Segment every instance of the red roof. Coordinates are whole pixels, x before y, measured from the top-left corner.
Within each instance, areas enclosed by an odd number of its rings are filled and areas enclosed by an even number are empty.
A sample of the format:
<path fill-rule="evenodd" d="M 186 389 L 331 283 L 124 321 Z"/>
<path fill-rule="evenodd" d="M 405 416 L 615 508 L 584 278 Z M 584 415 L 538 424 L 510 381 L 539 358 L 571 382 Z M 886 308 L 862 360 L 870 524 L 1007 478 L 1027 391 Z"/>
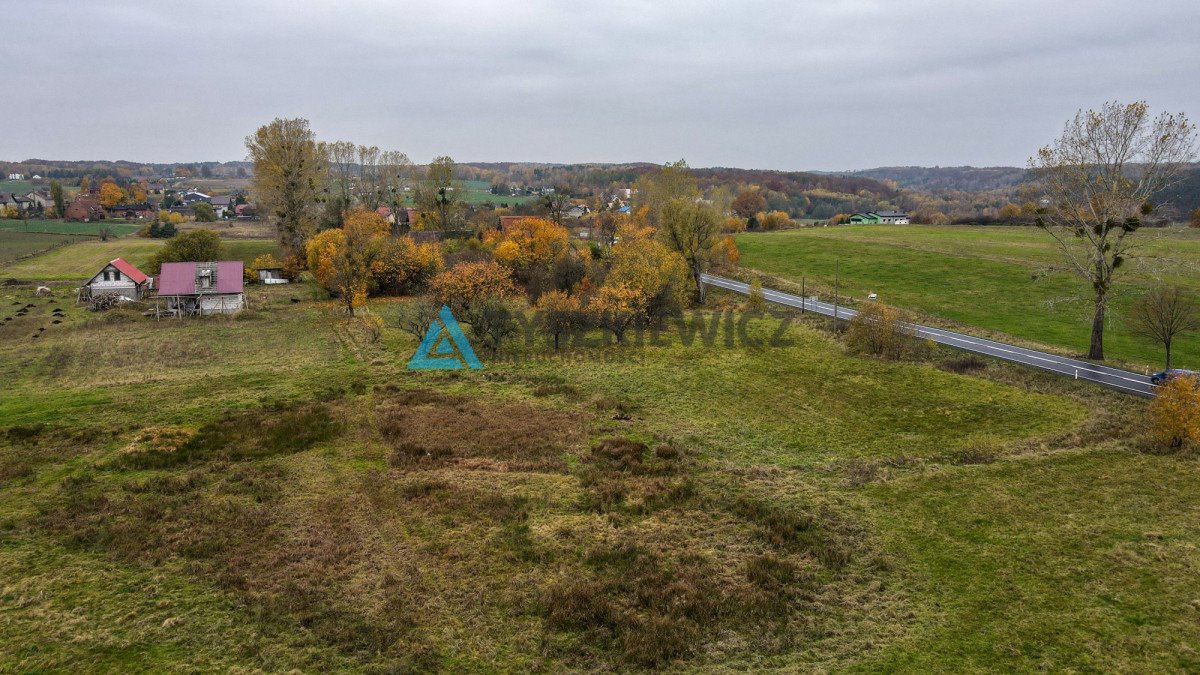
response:
<path fill-rule="evenodd" d="M 136 284 L 140 284 L 146 281 L 148 277 L 137 268 L 122 258 L 118 258 L 113 260 L 108 263 L 125 275 Z"/>

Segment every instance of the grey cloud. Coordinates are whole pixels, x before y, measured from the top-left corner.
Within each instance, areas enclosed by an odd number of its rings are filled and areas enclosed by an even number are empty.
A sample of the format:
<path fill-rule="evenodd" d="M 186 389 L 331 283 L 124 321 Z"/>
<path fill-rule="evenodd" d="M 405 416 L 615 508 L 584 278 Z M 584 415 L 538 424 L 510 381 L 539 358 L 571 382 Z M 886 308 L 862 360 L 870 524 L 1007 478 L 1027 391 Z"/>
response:
<path fill-rule="evenodd" d="M 1200 59 L 1200 4 L 1190 0 L 1001 0 L 975 3 L 958 0 L 839 0 L 788 2 L 572 2 L 545 0 L 517 3 L 348 1 L 89 2 L 0 0 L 2 15 L 22 18 L 0 43 L 11 94 L 0 107 L 0 158 L 100 158 L 169 161 L 242 158 L 242 137 L 274 116 L 307 116 L 322 138 L 342 138 L 404 150 L 420 161 L 446 152 L 461 160 L 598 161 L 661 161 L 685 156 L 693 164 L 831 170 L 891 164 L 1018 164 L 1054 136 L 1073 111 L 1112 99 L 1147 99 L 1156 110 L 1185 110 L 1200 118 L 1200 92 L 1193 72 Z"/>

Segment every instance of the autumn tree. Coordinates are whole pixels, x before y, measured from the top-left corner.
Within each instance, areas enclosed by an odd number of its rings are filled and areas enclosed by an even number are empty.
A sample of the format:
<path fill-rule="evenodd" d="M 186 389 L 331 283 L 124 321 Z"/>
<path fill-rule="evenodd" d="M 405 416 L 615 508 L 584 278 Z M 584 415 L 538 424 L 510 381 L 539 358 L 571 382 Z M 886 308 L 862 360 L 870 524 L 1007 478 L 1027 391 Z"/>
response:
<path fill-rule="evenodd" d="M 493 253 L 496 260 L 518 271 L 536 268 L 549 268 L 557 257 L 569 247 L 569 231 L 560 224 L 541 218 L 523 218 L 509 225 L 506 231 L 492 235 L 495 246 Z"/>
<path fill-rule="evenodd" d="M 304 241 L 314 230 L 319 197 L 324 186 L 327 167 L 325 153 L 305 119 L 275 119 L 246 138 L 248 158 L 254 165 L 251 189 L 263 213 L 267 214 L 276 226 L 280 243 L 287 250 L 293 253 L 304 249 Z"/>
<path fill-rule="evenodd" d="M 1193 376 L 1174 377 L 1165 384 L 1159 387 L 1148 409 L 1148 417 L 1151 435 L 1159 442 L 1168 447 L 1176 448 L 1186 444 L 1200 444 L 1200 379 Z"/>
<path fill-rule="evenodd" d="M 658 233 L 659 239 L 671 249 L 681 255 L 686 262 L 688 271 L 695 286 L 700 303 L 705 302 L 705 288 L 700 277 L 707 269 L 711 259 L 712 249 L 720 232 L 722 221 L 716 212 L 700 203 L 675 198 L 663 207 Z"/>
<path fill-rule="evenodd" d="M 592 239 L 605 247 L 611 247 L 621 225 L 628 217 L 618 211 L 604 210 L 593 213 L 591 227 Z"/>
<path fill-rule="evenodd" d="M 408 195 L 411 189 L 413 165 L 410 159 L 405 153 L 397 151 L 386 151 L 381 154 L 379 167 L 380 195 L 381 205 L 387 206 L 392 212 L 395 218 L 395 224 L 394 231 L 398 233 L 403 231 L 400 226 L 401 221 L 400 214 L 407 204 Z"/>
<path fill-rule="evenodd" d="M 1130 317 L 1131 328 L 1136 335 L 1155 342 L 1165 347 L 1165 369 L 1170 370 L 1173 341 L 1179 336 L 1194 331 L 1200 330 L 1200 305 L 1184 288 L 1177 286 L 1163 288 L 1157 288 L 1138 300 L 1133 307 Z"/>
<path fill-rule="evenodd" d="M 732 212 L 743 219 L 747 219 L 767 208 L 767 202 L 765 198 L 758 189 L 752 188 L 741 192 L 736 196 L 731 205 Z"/>
<path fill-rule="evenodd" d="M 541 206 L 545 209 L 548 216 L 551 221 L 561 226 L 563 222 L 563 214 L 570 207 L 571 202 L 568 190 L 563 187 L 555 187 L 548 193 L 542 196 L 540 202 Z"/>
<path fill-rule="evenodd" d="M 756 214 L 756 218 L 761 229 L 765 231 L 772 231 L 789 228 L 794 226 L 794 221 L 790 218 L 786 212 L 776 210 L 768 213 L 760 213 Z"/>
<path fill-rule="evenodd" d="M 342 225 L 345 215 L 352 205 L 352 187 L 356 176 L 358 147 L 354 142 L 344 141 L 335 141 L 322 144 L 325 152 L 328 169 L 325 191 L 325 226 L 337 227 Z"/>
<path fill-rule="evenodd" d="M 126 201 L 127 195 L 124 189 L 111 180 L 106 180 L 101 184 L 100 191 L 100 197 L 101 205 L 106 208 L 110 208 Z"/>
<path fill-rule="evenodd" d="M 433 295 L 440 303 L 449 305 L 456 314 L 470 310 L 473 305 L 485 298 L 509 298 L 517 295 L 518 291 L 509 268 L 493 261 L 478 261 L 461 263 L 436 275 L 431 282 L 430 289 Z"/>
<path fill-rule="evenodd" d="M 540 295 L 536 307 L 539 312 L 543 328 L 552 338 L 554 349 L 560 348 L 560 338 L 565 335 L 569 335 L 584 325 L 583 309 L 579 297 L 562 290 L 553 290 Z"/>
<path fill-rule="evenodd" d="M 606 284 L 593 295 L 586 307 L 587 316 L 592 323 L 611 332 L 619 345 L 623 342 L 628 328 L 644 315 L 646 310 L 646 299 L 643 293 L 624 284 Z"/>
<path fill-rule="evenodd" d="M 417 204 L 422 210 L 431 215 L 436 228 L 442 230 L 452 230 L 462 223 L 463 216 L 463 206 L 461 202 L 462 186 L 454 179 L 455 163 L 449 156 L 439 156 L 430 163 L 425 178 L 417 188 L 415 198 Z"/>
<path fill-rule="evenodd" d="M 646 215 L 648 224 L 655 227 L 659 226 L 662 212 L 668 203 L 677 200 L 688 202 L 694 202 L 702 196 L 697 181 L 686 162 L 682 159 L 676 162 L 668 163 L 654 171 L 642 175 L 636 182 L 638 206 L 647 208 Z"/>
<path fill-rule="evenodd" d="M 308 266 L 320 284 L 343 301 L 350 316 L 354 316 L 355 309 L 365 304 L 372 276 L 373 268 L 379 256 L 381 244 L 388 231 L 387 222 L 376 213 L 363 209 L 347 212 L 344 227 L 328 229 L 312 237 L 306 245 Z"/>
<path fill-rule="evenodd" d="M 1154 207 L 1151 198 L 1178 180 L 1184 167 L 1195 155 L 1195 128 L 1183 114 L 1166 114 L 1151 119 L 1146 102 L 1123 104 L 1108 102 L 1098 111 L 1077 112 L 1056 142 L 1041 149 L 1029 164 L 1049 203 L 1035 222 L 1055 240 L 1068 268 L 1093 288 L 1094 309 L 1088 358 L 1102 360 L 1105 319 L 1113 286 L 1123 265 L 1136 254 L 1135 234 Z"/>
<path fill-rule="evenodd" d="M 687 300 L 688 274 L 685 260 L 680 254 L 661 242 L 651 239 L 621 241 L 614 247 L 611 266 L 605 278 L 604 285 L 618 285 L 639 294 L 638 305 L 645 319 L 658 319 L 679 312 Z"/>
<path fill-rule="evenodd" d="M 410 236 L 384 238 L 381 243 L 379 253 L 372 268 L 372 276 L 382 292 L 396 294 L 410 294 L 424 289 L 435 276 L 444 270 L 445 264 L 441 248 L 437 243 L 431 242 L 417 244 Z"/>
<path fill-rule="evenodd" d="M 1200 207 L 1198 207 L 1192 211 L 1190 215 L 1189 222 L 1190 227 L 1195 228 L 1200 228 Z"/>
<path fill-rule="evenodd" d="M 54 204 L 55 212 L 56 216 L 60 218 L 64 217 L 65 213 L 65 192 L 61 183 L 55 179 L 50 182 L 50 194 Z"/>
<path fill-rule="evenodd" d="M 194 229 L 177 235 L 167 240 L 151 259 L 149 266 L 151 273 L 158 274 L 161 270 L 162 264 L 168 262 L 185 262 L 194 261 L 201 262 L 219 260 L 222 256 L 223 249 L 220 238 L 215 231 L 207 229 Z"/>

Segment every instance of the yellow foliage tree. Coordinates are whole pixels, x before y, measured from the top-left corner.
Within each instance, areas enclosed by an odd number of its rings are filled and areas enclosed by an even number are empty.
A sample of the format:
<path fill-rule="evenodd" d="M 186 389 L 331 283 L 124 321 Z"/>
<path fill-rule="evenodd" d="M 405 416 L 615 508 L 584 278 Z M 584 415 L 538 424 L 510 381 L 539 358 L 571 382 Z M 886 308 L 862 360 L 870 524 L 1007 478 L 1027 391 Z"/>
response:
<path fill-rule="evenodd" d="M 506 231 L 500 235 L 493 253 L 496 260 L 514 269 L 525 270 L 537 267 L 549 267 L 557 256 L 569 246 L 569 233 L 566 228 L 549 220 L 538 218 L 523 218 L 509 225 Z"/>
<path fill-rule="evenodd" d="M 686 262 L 682 256 L 655 239 L 632 239 L 622 241 L 613 247 L 612 265 L 603 285 L 622 286 L 639 296 L 638 306 L 647 318 L 658 318 L 681 307 L 687 301 L 688 275 Z"/>
<path fill-rule="evenodd" d="M 445 265 L 441 247 L 435 243 L 416 244 L 411 237 L 405 236 L 386 240 L 382 243 L 379 255 L 372 269 L 373 276 L 382 291 L 389 293 L 402 294 L 414 292 L 426 285 L 436 275 L 444 270 Z"/>
<path fill-rule="evenodd" d="M 374 212 L 363 209 L 358 209 L 347 213 L 343 227 L 326 230 L 309 239 L 306 248 L 308 267 L 322 286 L 342 299 L 349 314 L 353 316 L 356 309 L 364 305 L 367 297 L 373 268 L 388 230 L 387 221 Z"/>
<path fill-rule="evenodd" d="M 102 206 L 106 207 L 111 207 L 124 202 L 127 198 L 127 192 L 113 181 L 106 180 L 101 184 L 100 191 L 100 198 Z"/>
<path fill-rule="evenodd" d="M 1159 387 L 1156 397 L 1149 405 L 1148 414 L 1151 433 L 1155 440 L 1169 447 L 1177 448 L 1185 444 L 1200 444 L 1200 378 L 1192 377 L 1176 377 Z"/>
<path fill-rule="evenodd" d="M 756 217 L 761 227 L 764 231 L 770 231 L 788 228 L 794 226 L 794 223 L 786 212 L 776 210 L 768 213 L 758 213 Z"/>
<path fill-rule="evenodd" d="M 438 302 L 449 305 L 454 312 L 466 311 L 475 303 L 484 300 L 513 297 L 519 293 L 513 279 L 511 269 L 493 261 L 474 262 L 461 263 L 435 276 L 430 284 L 432 293 Z"/>
<path fill-rule="evenodd" d="M 646 313 L 647 302 L 644 293 L 623 283 L 605 284 L 589 301 L 586 310 L 593 323 L 612 332 L 618 343 L 623 343 L 626 331 L 634 322 Z"/>

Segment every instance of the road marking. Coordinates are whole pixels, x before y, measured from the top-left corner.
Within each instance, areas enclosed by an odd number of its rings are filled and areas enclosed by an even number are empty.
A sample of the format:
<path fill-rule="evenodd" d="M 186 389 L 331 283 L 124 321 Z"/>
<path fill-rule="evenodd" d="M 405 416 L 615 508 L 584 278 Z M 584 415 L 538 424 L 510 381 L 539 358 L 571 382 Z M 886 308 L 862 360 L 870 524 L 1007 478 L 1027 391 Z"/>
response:
<path fill-rule="evenodd" d="M 1082 379 L 1115 389 L 1144 396 L 1153 396 L 1155 385 L 1139 374 L 1071 359 L 991 340 L 916 324 L 907 324 L 917 337 L 925 337 L 941 344 L 1064 375 L 1071 375 L 1073 370 L 1075 379 Z M 853 318 L 858 311 L 836 305 L 810 300 L 771 289 L 762 289 L 764 299 L 775 303 L 814 311 L 838 319 Z M 705 274 L 700 277 L 703 283 L 747 295 L 751 289 L 748 284 Z M 1127 382 L 1135 386 L 1123 384 L 1112 380 Z M 1081 378 L 1081 369 L 1085 375 Z"/>

